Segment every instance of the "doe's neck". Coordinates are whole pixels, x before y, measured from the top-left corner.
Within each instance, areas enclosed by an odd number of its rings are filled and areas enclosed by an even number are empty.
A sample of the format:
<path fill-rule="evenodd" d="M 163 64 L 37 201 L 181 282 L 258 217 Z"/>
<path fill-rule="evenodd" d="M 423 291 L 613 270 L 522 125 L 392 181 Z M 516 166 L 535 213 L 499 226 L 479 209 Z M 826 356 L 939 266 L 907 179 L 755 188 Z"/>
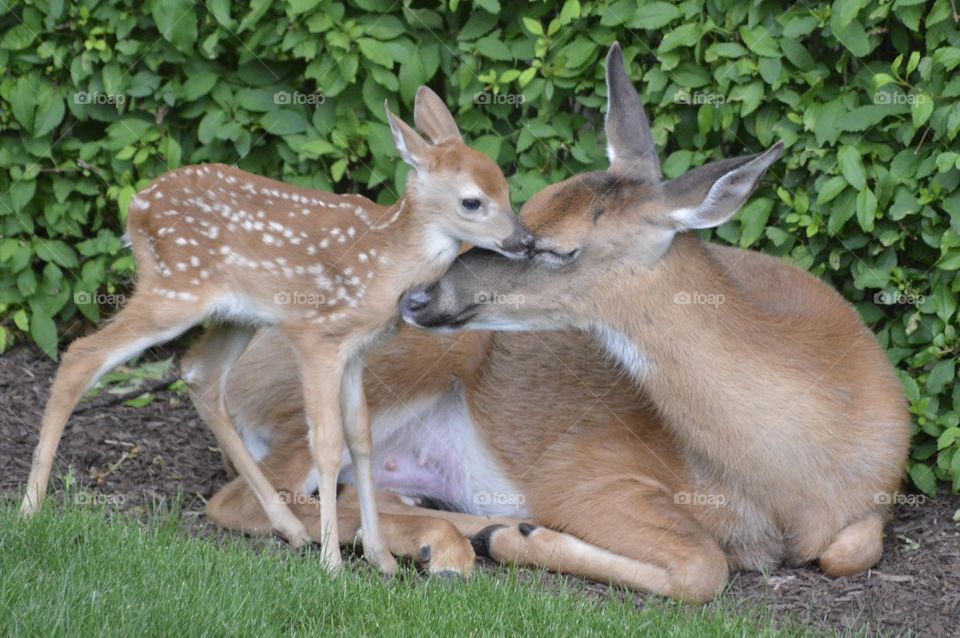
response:
<path fill-rule="evenodd" d="M 758 317 L 759 310 L 743 293 L 726 268 L 711 256 L 706 245 L 693 235 L 679 235 L 654 271 L 629 279 L 628 290 L 622 291 L 613 302 L 617 308 L 603 309 L 605 320 L 602 326 L 594 325 L 594 332 L 607 350 L 618 359 L 657 404 L 668 411 L 678 409 L 676 403 L 693 402 L 704 406 L 722 398 L 717 386 L 749 388 L 756 378 L 750 367 L 758 359 L 769 359 L 765 350 L 783 340 L 772 324 Z"/>

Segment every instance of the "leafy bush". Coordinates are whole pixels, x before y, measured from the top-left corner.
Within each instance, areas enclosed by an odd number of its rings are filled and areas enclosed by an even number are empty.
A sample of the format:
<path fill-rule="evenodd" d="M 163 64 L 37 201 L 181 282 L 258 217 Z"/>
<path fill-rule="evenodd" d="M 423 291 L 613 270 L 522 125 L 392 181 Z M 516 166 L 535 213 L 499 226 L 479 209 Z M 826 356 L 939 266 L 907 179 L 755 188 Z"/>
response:
<path fill-rule="evenodd" d="M 438 9 L 376 0 L 255 0 L 241 7 L 224 0 L 155 0 L 143 6 L 134 0 L 37 0 L 3 5 L 1 18 L 0 162 L 0 351 L 24 333 L 55 357 L 59 332 L 81 320 L 98 321 L 100 301 L 128 290 L 134 264 L 121 239 L 126 207 L 135 191 L 160 173 L 186 163 L 220 161 L 311 188 L 361 191 L 385 202 L 396 198 L 406 171 L 394 153 L 382 106 L 385 99 L 407 116 L 418 84 L 429 83 L 445 96 L 472 143 L 511 169 L 513 193 L 518 203 L 548 184 L 605 164 L 599 112 L 604 100 L 602 57 L 611 41 L 620 40 L 649 111 L 668 178 L 713 159 L 786 141 L 785 158 L 740 215 L 715 233 L 723 241 L 780 255 L 830 282 L 857 306 L 898 366 L 915 420 L 915 444 L 909 474 L 919 489 L 932 494 L 938 477 L 960 490 L 960 391 L 955 384 L 960 247 L 960 153 L 953 150 L 960 125 L 960 37 L 950 0 L 844 0 L 816 5 L 723 0 L 514 3 L 449 0 Z"/>

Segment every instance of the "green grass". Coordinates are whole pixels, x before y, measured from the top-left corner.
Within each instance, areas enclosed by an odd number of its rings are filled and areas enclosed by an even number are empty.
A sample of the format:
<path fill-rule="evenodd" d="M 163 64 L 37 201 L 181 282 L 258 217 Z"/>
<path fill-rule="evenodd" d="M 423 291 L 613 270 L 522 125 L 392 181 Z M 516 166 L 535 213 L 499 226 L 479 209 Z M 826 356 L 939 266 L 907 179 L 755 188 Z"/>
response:
<path fill-rule="evenodd" d="M 123 515 L 77 506 L 57 507 L 53 499 L 39 516 L 28 522 L 20 521 L 13 503 L 0 504 L 0 635 L 150 636 L 157 635 L 263 635 L 292 634 L 316 636 L 335 634 L 374 636 L 566 635 L 761 636 L 801 635 L 799 629 L 777 630 L 761 617 L 743 618 L 717 605 L 694 607 L 658 601 L 640 609 L 630 598 L 597 600 L 529 572 L 480 573 L 467 581 L 428 579 L 407 566 L 396 579 L 383 578 L 359 560 L 349 561 L 338 578 L 330 578 L 322 572 L 317 551 L 294 551 L 281 547 L 253 548 L 240 537 L 217 541 L 186 535 L 176 514 L 156 514 L 146 526 Z"/>

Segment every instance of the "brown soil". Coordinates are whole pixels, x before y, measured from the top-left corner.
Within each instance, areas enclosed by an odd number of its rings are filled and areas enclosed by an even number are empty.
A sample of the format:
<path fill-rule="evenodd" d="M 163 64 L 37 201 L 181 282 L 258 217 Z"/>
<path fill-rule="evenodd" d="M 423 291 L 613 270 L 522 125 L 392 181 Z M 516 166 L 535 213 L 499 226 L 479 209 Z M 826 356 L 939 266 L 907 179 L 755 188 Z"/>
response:
<path fill-rule="evenodd" d="M 960 496 L 943 494 L 936 500 L 919 499 L 918 503 L 899 505 L 888 529 L 884 556 L 873 571 L 853 577 L 832 580 L 813 567 L 774 570 L 771 574 L 734 573 L 724 603 L 745 611 L 758 610 L 777 619 L 788 617 L 818 630 L 892 634 L 911 633 L 927 636 L 960 636 L 960 521 Z M 184 395 L 160 390 L 155 401 L 143 408 L 129 408 L 102 397 L 81 406 L 72 418 L 58 452 L 53 489 L 63 488 L 63 477 L 71 474 L 81 483 L 95 489 L 110 504 L 138 514 L 178 497 L 192 533 L 218 535 L 201 515 L 205 499 L 227 480 L 216 445 Z M 0 358 L 0 497 L 8 501 L 16 500 L 28 474 L 39 421 L 55 365 L 33 348 L 20 347 Z M 621 595 L 600 584 L 564 577 L 587 596 Z M 635 601 L 641 605 L 646 597 L 638 594 Z"/>

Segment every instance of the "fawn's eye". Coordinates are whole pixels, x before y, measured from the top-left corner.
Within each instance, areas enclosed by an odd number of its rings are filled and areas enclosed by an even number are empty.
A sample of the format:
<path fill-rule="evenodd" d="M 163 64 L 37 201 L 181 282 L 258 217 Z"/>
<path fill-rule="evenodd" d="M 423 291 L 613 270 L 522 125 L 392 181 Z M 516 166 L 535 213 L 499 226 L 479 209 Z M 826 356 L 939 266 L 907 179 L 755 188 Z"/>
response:
<path fill-rule="evenodd" d="M 474 211 L 478 210 L 481 206 L 481 201 L 476 198 L 466 198 L 461 200 L 461 204 L 464 209 L 470 211 Z"/>

